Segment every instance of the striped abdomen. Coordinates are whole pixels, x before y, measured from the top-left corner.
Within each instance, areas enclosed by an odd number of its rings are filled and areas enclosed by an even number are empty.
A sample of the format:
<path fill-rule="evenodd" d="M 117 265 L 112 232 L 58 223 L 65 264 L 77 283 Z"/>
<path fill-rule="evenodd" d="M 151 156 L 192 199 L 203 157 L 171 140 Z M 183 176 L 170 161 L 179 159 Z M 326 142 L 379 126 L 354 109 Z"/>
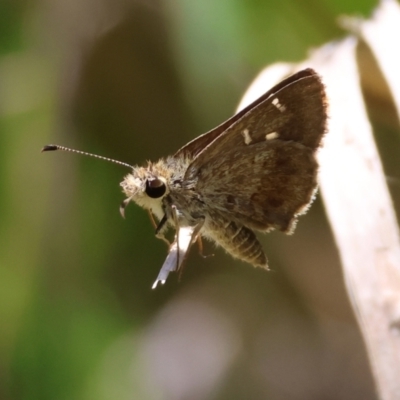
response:
<path fill-rule="evenodd" d="M 212 239 L 233 256 L 258 267 L 268 268 L 267 259 L 261 245 L 253 231 L 235 222 L 226 220 L 219 216 L 215 216 L 206 221 L 204 228 L 204 234 Z"/>

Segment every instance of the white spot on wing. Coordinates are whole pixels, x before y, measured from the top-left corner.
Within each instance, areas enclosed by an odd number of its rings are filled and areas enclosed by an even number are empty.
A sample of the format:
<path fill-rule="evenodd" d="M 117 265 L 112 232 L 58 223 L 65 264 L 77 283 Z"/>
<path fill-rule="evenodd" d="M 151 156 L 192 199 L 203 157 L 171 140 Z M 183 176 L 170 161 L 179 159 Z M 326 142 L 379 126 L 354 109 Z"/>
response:
<path fill-rule="evenodd" d="M 274 98 L 272 101 L 272 104 L 281 112 L 282 112 L 286 111 L 286 107 L 280 103 L 278 98 Z"/>
<path fill-rule="evenodd" d="M 244 141 L 246 145 L 250 144 L 252 142 L 252 138 L 251 137 L 248 129 L 244 129 L 241 133 L 244 138 Z"/>
<path fill-rule="evenodd" d="M 279 134 L 276 132 L 273 132 L 266 134 L 265 138 L 267 139 L 265 140 L 270 140 L 275 139 L 279 137 Z"/>

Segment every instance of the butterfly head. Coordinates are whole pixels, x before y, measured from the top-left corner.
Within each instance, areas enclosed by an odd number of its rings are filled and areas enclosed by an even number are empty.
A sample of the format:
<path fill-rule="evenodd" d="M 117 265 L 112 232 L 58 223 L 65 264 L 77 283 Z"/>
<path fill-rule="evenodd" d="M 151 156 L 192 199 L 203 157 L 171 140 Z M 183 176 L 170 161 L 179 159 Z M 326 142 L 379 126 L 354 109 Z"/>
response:
<path fill-rule="evenodd" d="M 146 168 L 134 168 L 131 174 L 128 174 L 121 183 L 123 191 L 127 197 L 123 204 L 124 208 L 132 200 L 142 207 L 153 211 L 157 215 L 162 214 L 162 200 L 164 196 L 168 194 L 169 190 L 168 191 L 167 179 L 154 169 L 148 167 Z"/>

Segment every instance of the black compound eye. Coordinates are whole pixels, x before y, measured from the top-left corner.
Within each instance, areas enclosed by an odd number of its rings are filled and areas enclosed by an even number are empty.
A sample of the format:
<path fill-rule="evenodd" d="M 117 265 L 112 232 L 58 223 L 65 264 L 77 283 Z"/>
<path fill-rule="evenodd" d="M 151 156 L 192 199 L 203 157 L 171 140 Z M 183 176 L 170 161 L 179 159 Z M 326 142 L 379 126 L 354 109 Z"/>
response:
<path fill-rule="evenodd" d="M 145 191 L 148 196 L 152 198 L 157 198 L 161 197 L 165 194 L 166 190 L 166 186 L 164 182 L 162 180 L 155 178 L 156 179 L 148 180 L 146 182 L 146 187 Z"/>

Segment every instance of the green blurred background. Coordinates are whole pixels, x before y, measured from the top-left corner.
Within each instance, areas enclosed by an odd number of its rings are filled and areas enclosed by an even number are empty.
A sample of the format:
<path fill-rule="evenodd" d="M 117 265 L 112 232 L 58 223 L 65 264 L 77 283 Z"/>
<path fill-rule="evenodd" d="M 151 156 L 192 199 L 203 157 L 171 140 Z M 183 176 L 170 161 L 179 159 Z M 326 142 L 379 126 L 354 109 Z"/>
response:
<path fill-rule="evenodd" d="M 370 0 L 285 0 L 277 1 L 257 0 L 150 0 L 144 1 L 112 0 L 0 0 L 0 189 L 0 399 L 376 399 L 363 344 L 346 296 L 338 258 L 320 198 L 315 203 L 306 217 L 301 218 L 295 236 L 274 233 L 261 237 L 273 272 L 256 270 L 207 245 L 206 252 L 216 255 L 205 260 L 192 250 L 181 282 L 172 274 L 165 286 L 150 290 L 167 252 L 165 244 L 156 239 L 146 212 L 131 204 L 126 211 L 126 221 L 119 216 L 118 207 L 123 198 L 119 184 L 127 170 L 116 165 L 65 153 L 39 153 L 43 144 L 56 143 L 137 164 L 173 153 L 181 146 L 229 117 L 252 79 L 267 64 L 278 61 L 301 61 L 309 49 L 343 36 L 336 19 L 343 14 L 368 16 L 377 2 Z"/>

